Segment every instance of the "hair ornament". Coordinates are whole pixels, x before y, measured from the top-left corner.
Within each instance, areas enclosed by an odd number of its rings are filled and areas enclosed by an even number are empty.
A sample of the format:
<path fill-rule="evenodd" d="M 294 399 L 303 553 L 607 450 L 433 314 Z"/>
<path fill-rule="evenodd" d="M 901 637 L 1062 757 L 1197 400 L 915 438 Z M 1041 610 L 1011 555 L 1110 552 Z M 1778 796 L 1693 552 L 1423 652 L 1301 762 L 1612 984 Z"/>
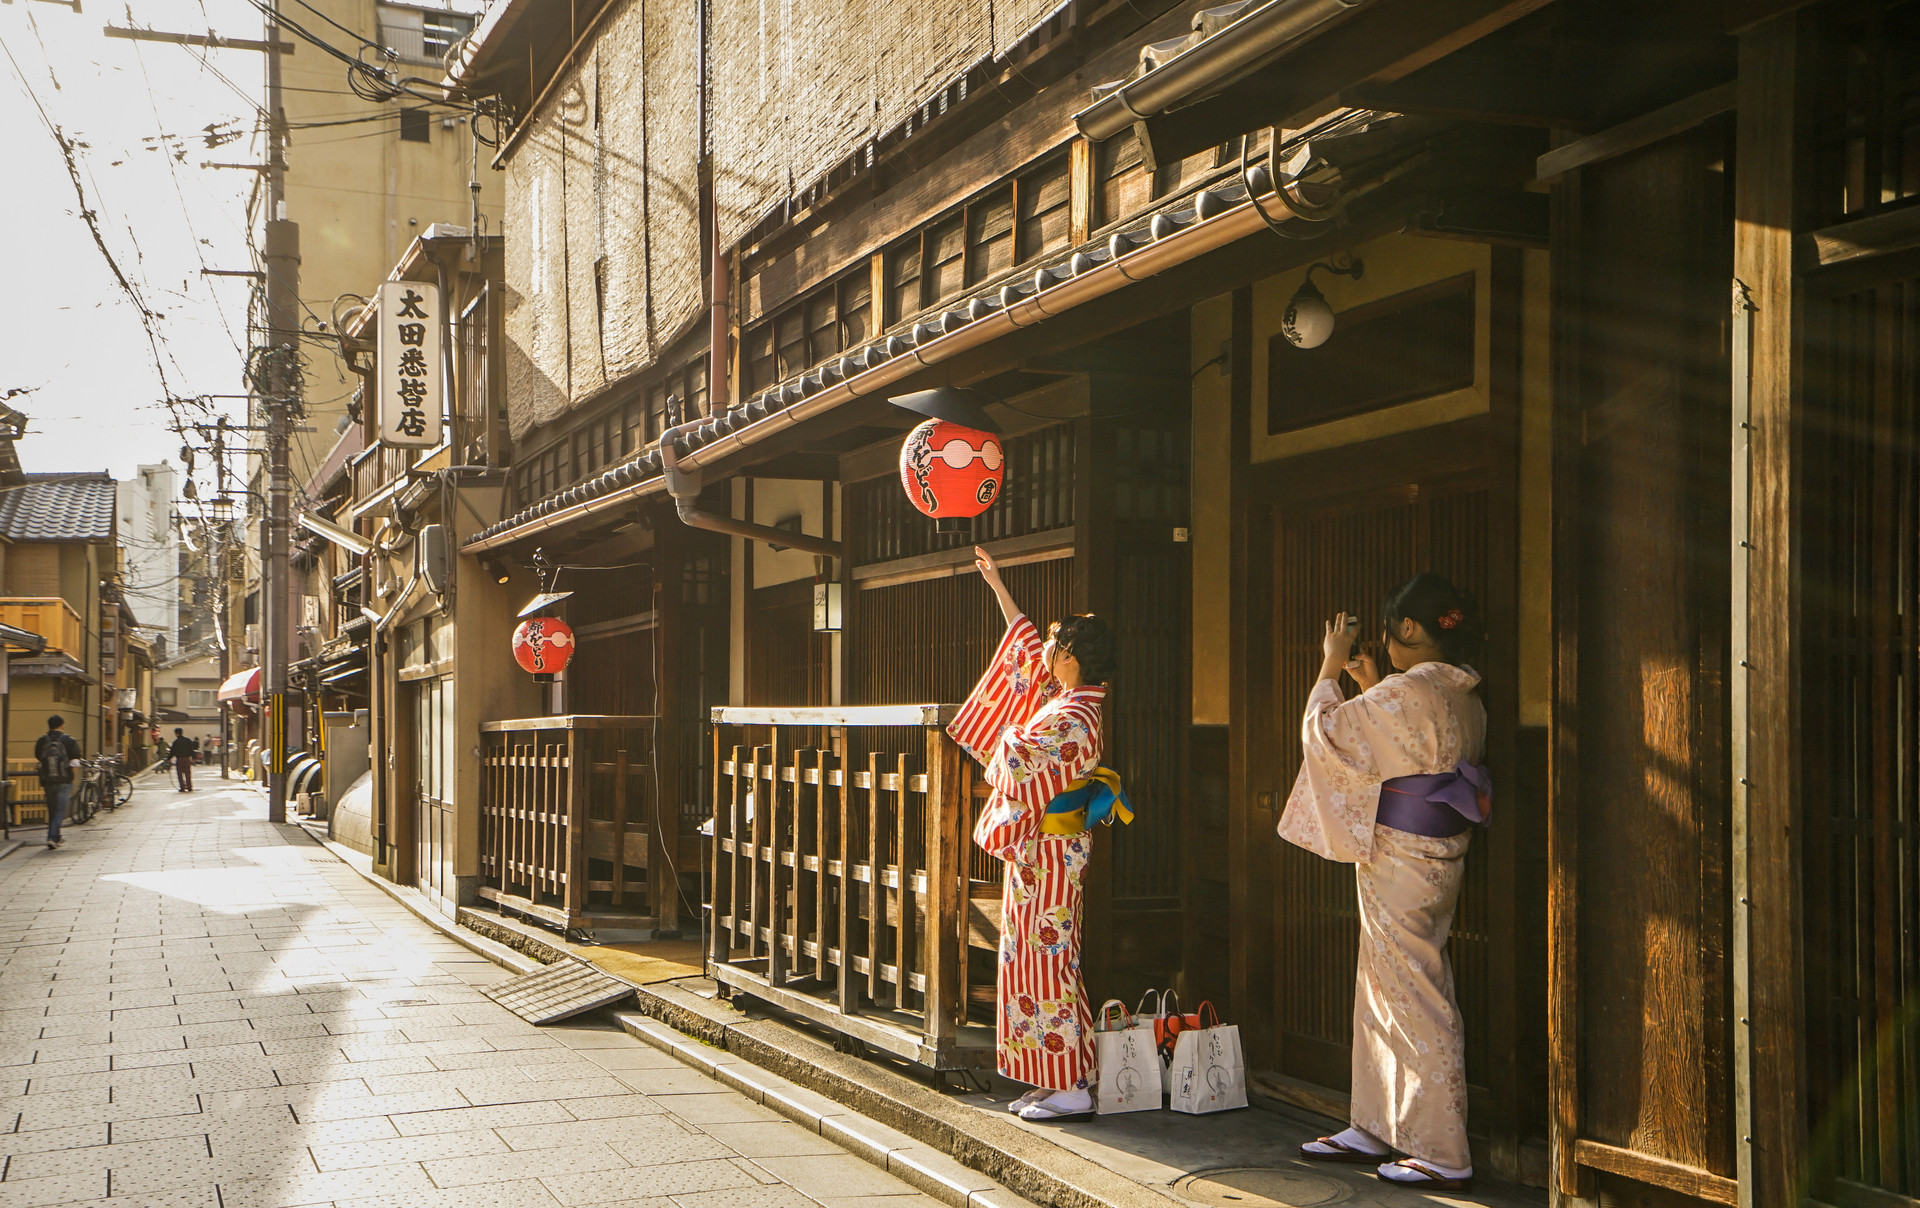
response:
<path fill-rule="evenodd" d="M 1465 618 L 1461 610 L 1454 607 L 1438 618 L 1438 625 L 1445 630 L 1452 630 L 1464 623 Z"/>

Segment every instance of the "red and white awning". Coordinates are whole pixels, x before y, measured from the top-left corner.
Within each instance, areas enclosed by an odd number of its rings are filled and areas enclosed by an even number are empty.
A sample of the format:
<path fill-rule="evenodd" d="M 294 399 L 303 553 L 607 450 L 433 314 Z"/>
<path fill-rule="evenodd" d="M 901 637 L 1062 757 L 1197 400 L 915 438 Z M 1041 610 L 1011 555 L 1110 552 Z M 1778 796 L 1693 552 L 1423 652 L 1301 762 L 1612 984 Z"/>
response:
<path fill-rule="evenodd" d="M 217 693 L 217 701 L 223 703 L 229 702 L 256 703 L 260 700 L 260 683 L 261 669 L 257 667 L 236 673 L 223 682 Z"/>

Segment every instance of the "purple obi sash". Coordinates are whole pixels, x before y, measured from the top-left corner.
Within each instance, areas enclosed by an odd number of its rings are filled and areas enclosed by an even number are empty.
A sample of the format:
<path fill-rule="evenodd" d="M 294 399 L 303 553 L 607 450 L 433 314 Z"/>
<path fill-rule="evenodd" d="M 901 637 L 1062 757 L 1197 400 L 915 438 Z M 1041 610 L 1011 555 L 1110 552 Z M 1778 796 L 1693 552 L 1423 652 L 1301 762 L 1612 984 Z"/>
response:
<path fill-rule="evenodd" d="M 1485 766 L 1460 762 L 1452 772 L 1391 778 L 1382 783 L 1376 824 L 1427 837 L 1449 837 L 1465 831 L 1471 825 L 1486 825 L 1490 814 L 1492 794 L 1491 777 Z"/>

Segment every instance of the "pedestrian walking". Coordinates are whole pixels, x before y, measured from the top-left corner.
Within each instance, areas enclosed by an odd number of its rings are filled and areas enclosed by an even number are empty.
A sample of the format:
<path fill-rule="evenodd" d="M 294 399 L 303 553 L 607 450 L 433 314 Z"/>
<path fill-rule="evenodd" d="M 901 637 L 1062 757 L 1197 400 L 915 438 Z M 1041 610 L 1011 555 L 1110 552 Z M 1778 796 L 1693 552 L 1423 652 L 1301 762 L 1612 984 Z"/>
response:
<path fill-rule="evenodd" d="M 1006 1078 L 1033 1086 L 1010 1107 L 1029 1121 L 1071 1118 L 1091 1113 L 1095 1060 L 1092 1020 L 1081 977 L 1083 878 L 1094 846 L 1089 829 L 1095 822 L 1132 818 L 1115 774 L 1098 764 L 1103 749 L 1102 704 L 1117 668 L 1117 644 L 1110 628 L 1096 616 L 1075 614 L 1052 624 L 1045 640 L 1013 600 L 991 555 L 976 548 L 977 567 L 999 602 L 1009 627 L 992 662 L 948 730 L 957 743 L 982 763 L 993 791 L 972 834 L 976 845 L 1004 860 L 1003 915 L 997 979 L 997 1068 Z"/>
<path fill-rule="evenodd" d="M 179 792 L 191 792 L 193 787 L 192 782 L 192 770 L 198 754 L 198 742 L 184 735 L 183 729 L 176 727 L 175 732 L 176 737 L 169 748 L 169 755 L 174 764 Z"/>
<path fill-rule="evenodd" d="M 61 829 L 82 754 L 77 741 L 63 731 L 64 717 L 52 714 L 47 720 L 48 731 L 36 741 L 35 749 L 38 777 L 44 791 L 48 814 L 47 847 L 52 850 L 64 845 Z"/>
<path fill-rule="evenodd" d="M 1447 947 L 1473 825 L 1485 823 L 1491 803 L 1491 783 L 1481 765 L 1488 715 L 1475 690 L 1482 677 L 1466 663 L 1477 653 L 1478 624 L 1469 601 L 1442 576 L 1422 573 L 1392 593 L 1382 605 L 1383 643 L 1396 673 L 1381 679 L 1372 654 L 1353 652 L 1359 621 L 1341 612 L 1325 628 L 1320 678 L 1309 695 L 1302 730 L 1304 762 L 1278 828 L 1281 837 L 1324 858 L 1356 865 L 1361 935 L 1353 1024 L 1351 1128 L 1300 1147 L 1307 1160 L 1375 1165 L 1382 1180 L 1429 1190 L 1468 1191 L 1473 1173 L 1467 1133 L 1464 1037 Z M 1363 692 L 1347 701 L 1338 683 L 1342 670 L 1351 674 Z"/>

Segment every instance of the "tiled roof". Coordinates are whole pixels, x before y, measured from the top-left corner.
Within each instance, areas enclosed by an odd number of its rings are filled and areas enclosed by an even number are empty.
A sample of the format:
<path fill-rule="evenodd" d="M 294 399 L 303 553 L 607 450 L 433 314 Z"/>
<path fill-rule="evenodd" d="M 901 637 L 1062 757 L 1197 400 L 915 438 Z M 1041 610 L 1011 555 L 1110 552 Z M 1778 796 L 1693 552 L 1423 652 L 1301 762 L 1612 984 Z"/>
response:
<path fill-rule="evenodd" d="M 1002 275 L 987 287 L 902 322 L 871 343 L 829 359 L 707 419 L 702 427 L 680 436 L 675 445 L 683 455 L 723 439 L 884 362 L 913 354 L 916 348 L 1123 257 L 1136 248 L 1155 243 L 1248 200 L 1250 195 L 1243 178 L 1228 177 L 1194 193 L 1171 198 L 1155 211 L 1139 215 L 1122 230 L 1073 250 L 1058 262 L 1034 271 Z M 477 532 L 467 543 L 486 541 L 551 514 L 629 488 L 663 475 L 658 448 L 651 448 L 593 478 L 561 490 Z"/>
<path fill-rule="evenodd" d="M 26 475 L 26 484 L 0 492 L 0 534 L 13 541 L 112 542 L 117 485 L 107 472 L 87 473 L 47 473 Z"/>

